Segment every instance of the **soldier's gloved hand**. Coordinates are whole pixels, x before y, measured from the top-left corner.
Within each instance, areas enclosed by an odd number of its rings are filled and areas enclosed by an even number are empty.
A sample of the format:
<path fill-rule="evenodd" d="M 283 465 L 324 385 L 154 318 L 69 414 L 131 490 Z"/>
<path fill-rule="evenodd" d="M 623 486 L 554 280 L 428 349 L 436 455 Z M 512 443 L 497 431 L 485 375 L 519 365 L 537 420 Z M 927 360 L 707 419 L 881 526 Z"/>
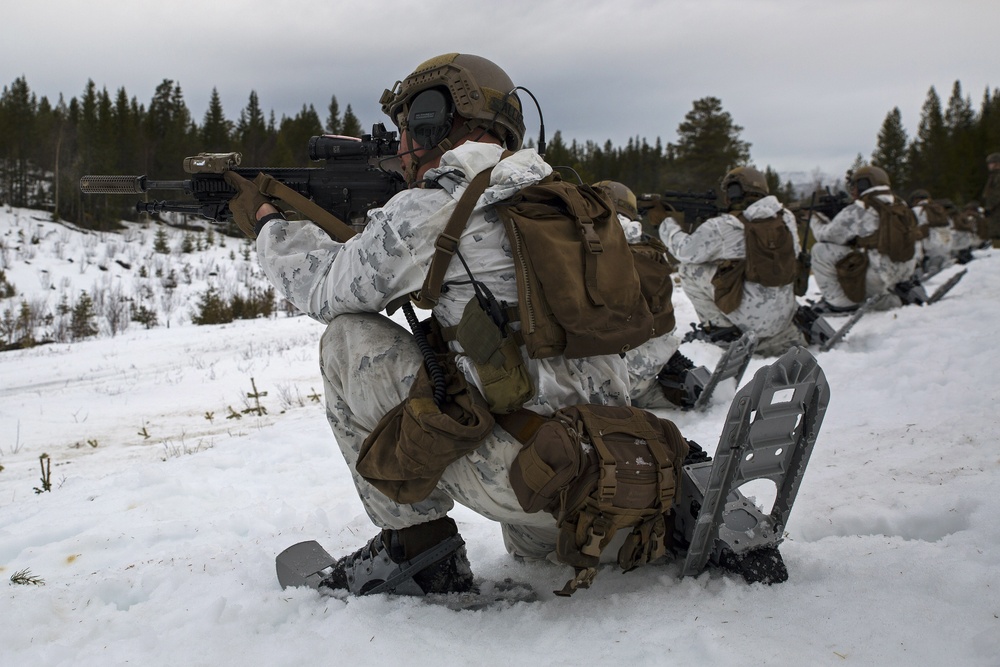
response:
<path fill-rule="evenodd" d="M 256 184 L 231 171 L 226 171 L 223 175 L 224 180 L 237 191 L 237 194 L 228 204 L 236 224 L 249 238 L 256 239 L 257 211 L 264 204 L 268 204 L 272 201 L 260 192 Z"/>

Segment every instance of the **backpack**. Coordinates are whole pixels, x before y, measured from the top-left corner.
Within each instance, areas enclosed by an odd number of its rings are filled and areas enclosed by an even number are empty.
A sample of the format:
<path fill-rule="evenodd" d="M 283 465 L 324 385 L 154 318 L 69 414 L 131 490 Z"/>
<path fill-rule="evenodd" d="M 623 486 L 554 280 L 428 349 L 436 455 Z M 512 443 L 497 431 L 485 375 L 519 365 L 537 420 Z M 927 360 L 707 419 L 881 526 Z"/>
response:
<path fill-rule="evenodd" d="M 715 303 L 724 314 L 732 313 L 742 302 L 743 288 L 745 281 L 754 282 L 769 287 L 778 287 L 795 283 L 800 274 L 800 265 L 795 251 L 793 235 L 785 224 L 781 212 L 774 216 L 758 220 L 749 220 L 741 213 L 735 216 L 743 223 L 745 243 L 745 258 L 737 260 L 726 260 L 720 263 L 712 280 Z"/>
<path fill-rule="evenodd" d="M 610 198 L 590 186 L 566 183 L 556 172 L 521 190 L 513 198 L 493 205 L 504 225 L 511 246 L 518 291 L 516 315 L 522 326 L 515 333 L 533 359 L 562 355 L 571 358 L 623 353 L 647 341 L 654 334 L 654 319 L 643 293 L 633 257 Z M 437 301 L 447 266 L 458 247 L 458 240 L 478 199 L 488 184 L 492 166 L 474 177 L 436 243 L 436 251 L 422 289 L 412 297 L 418 307 L 431 308 Z"/>
<path fill-rule="evenodd" d="M 892 203 L 886 203 L 879 199 L 877 195 L 870 195 L 863 198 L 864 203 L 874 209 L 879 214 L 879 228 L 869 236 L 857 238 L 857 246 L 864 249 L 874 249 L 894 262 L 907 262 L 915 257 L 915 244 L 919 236 L 917 221 L 913 211 L 904 203 L 895 197 Z"/>
<path fill-rule="evenodd" d="M 945 209 L 939 202 L 927 199 L 922 204 L 929 227 L 949 227 L 949 218 Z"/>
<path fill-rule="evenodd" d="M 776 215 L 765 219 L 755 220 L 747 220 L 741 213 L 738 217 L 743 224 L 745 232 L 746 258 L 745 280 L 757 283 L 767 287 L 778 287 L 794 283 L 798 273 L 798 262 L 793 237 L 785 222 L 781 212 Z"/>
<path fill-rule="evenodd" d="M 653 338 L 674 331 L 676 324 L 672 300 L 673 282 L 672 277 L 673 267 L 666 258 L 667 248 L 659 239 L 643 234 L 641 241 L 629 245 L 640 283 L 642 295 L 653 317 Z"/>

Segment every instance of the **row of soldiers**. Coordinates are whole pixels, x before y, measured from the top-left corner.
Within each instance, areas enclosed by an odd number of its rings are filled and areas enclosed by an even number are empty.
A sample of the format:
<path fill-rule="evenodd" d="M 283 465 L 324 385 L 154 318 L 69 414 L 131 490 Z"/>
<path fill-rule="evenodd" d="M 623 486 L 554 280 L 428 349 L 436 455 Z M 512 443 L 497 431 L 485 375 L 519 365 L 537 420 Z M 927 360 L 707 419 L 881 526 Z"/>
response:
<path fill-rule="evenodd" d="M 929 301 L 921 282 L 949 265 L 971 261 L 974 249 L 990 247 L 1000 228 L 989 216 L 1000 217 L 1000 153 L 989 157 L 991 175 L 984 197 L 990 208 L 973 201 L 960 209 L 950 202 L 933 199 L 926 190 L 915 190 L 907 200 L 893 193 L 888 174 L 881 168 L 866 165 L 848 174 L 848 194 L 822 196 L 825 206 L 817 205 L 818 196 L 784 206 L 769 190 L 764 174 L 750 166 L 732 169 L 720 180 L 724 210 L 694 224 L 659 197 L 644 195 L 639 199 L 626 185 L 609 180 L 594 184 L 611 198 L 644 282 L 657 271 L 675 272 L 700 321 L 681 339 L 674 330 L 628 352 L 633 404 L 645 407 L 691 407 L 694 398 L 684 377 L 695 366 L 677 350 L 682 342 L 697 339 L 728 346 L 750 331 L 756 339 L 756 354 L 775 357 L 796 345 L 821 344 L 835 331 L 821 320 L 826 317 L 852 314 L 860 308 L 883 310 Z M 798 302 L 808 292 L 810 274 L 822 297 L 817 301 Z M 653 269 L 642 268 L 650 256 L 660 261 Z M 670 291 L 672 280 L 657 282 Z"/>

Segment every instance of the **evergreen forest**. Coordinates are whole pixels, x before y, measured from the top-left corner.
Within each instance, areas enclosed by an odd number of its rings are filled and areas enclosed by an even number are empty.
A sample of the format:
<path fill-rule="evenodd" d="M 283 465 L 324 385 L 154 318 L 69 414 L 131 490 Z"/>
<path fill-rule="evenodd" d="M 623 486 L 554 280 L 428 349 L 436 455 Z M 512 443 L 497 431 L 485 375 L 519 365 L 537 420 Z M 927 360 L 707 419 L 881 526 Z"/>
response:
<path fill-rule="evenodd" d="M 264 112 L 254 91 L 235 120 L 226 118 L 216 89 L 200 122 L 191 115 L 179 84 L 167 79 L 158 85 L 149 104 L 141 103 L 121 88 L 113 95 L 89 81 L 80 97 L 53 101 L 35 94 L 22 76 L 0 92 L 0 203 L 51 211 L 54 218 L 69 220 L 89 229 L 112 229 L 120 219 L 137 219 L 133 198 L 80 194 L 78 183 L 83 175 L 147 175 L 158 180 L 183 179 L 183 158 L 203 152 L 241 152 L 244 166 L 291 167 L 315 166 L 306 154 L 309 137 L 325 133 L 359 136 L 371 130 L 371 124 L 363 125 L 349 106 L 342 112 L 334 94 L 323 119 L 312 105 L 304 105 L 293 118 Z M 607 179 L 620 181 L 639 193 L 675 190 L 702 192 L 716 187 L 722 174 L 734 166 L 753 165 L 765 172 L 772 191 L 786 202 L 799 196 L 791 183 L 782 184 L 774 169 L 753 163 L 750 144 L 741 138 L 742 129 L 714 96 L 696 100 L 677 128 L 676 144 L 634 136 L 624 146 L 566 139 L 557 129 L 547 143 L 545 159 L 583 183 Z M 898 193 L 905 195 L 914 188 L 928 189 L 935 198 L 949 198 L 961 205 L 978 197 L 986 181 L 985 154 L 1000 149 L 1000 90 L 987 88 L 977 108 L 956 80 L 946 104 L 933 87 L 929 89 L 914 137 L 907 135 L 898 106 L 889 112 L 877 134 L 876 150 L 868 157 L 858 154 L 853 167 L 868 163 L 887 170 Z"/>

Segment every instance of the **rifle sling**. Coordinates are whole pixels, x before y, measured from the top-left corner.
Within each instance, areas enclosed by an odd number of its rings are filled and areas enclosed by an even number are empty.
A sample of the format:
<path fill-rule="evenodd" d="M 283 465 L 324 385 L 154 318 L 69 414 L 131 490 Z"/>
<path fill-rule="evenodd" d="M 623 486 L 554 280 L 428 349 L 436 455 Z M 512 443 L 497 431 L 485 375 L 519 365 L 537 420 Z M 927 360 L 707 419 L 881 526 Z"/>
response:
<path fill-rule="evenodd" d="M 337 241 L 344 242 L 358 233 L 334 215 L 317 204 L 271 176 L 262 172 L 258 175 L 254 181 L 261 193 L 274 198 L 282 200 L 303 214 Z"/>

